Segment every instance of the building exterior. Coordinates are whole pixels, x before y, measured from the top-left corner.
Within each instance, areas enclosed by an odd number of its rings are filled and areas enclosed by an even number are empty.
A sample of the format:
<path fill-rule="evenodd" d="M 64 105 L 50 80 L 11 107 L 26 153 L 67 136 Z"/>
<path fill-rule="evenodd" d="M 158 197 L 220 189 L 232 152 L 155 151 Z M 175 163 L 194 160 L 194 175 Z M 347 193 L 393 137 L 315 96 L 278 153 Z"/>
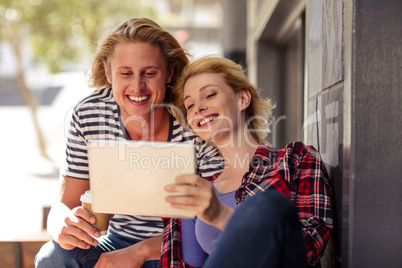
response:
<path fill-rule="evenodd" d="M 241 31 L 233 32 L 233 41 L 247 40 L 245 48 L 249 76 L 252 82 L 262 89 L 263 95 L 275 99 L 277 106 L 272 126 L 271 141 L 275 147 L 280 147 L 292 141 L 300 140 L 313 145 L 321 152 L 330 174 L 334 195 L 335 222 L 333 234 L 321 263 L 322 267 L 402 267 L 402 159 L 399 153 L 402 137 L 400 129 L 402 125 L 402 1 L 395 0 L 247 0 L 247 8 L 243 8 L 245 0 L 222 0 L 223 6 L 229 5 L 240 21 L 247 22 L 246 36 L 241 36 Z M 223 24 L 223 32 L 237 28 Z M 227 44 L 223 51 L 232 50 Z"/>

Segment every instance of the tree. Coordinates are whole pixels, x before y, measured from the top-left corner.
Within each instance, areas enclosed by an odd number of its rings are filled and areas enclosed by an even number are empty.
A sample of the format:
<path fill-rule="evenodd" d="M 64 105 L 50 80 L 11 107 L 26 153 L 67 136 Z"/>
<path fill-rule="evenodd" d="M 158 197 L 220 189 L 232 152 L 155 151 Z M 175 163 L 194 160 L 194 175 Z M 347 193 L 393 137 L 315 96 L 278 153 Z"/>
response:
<path fill-rule="evenodd" d="M 142 7 L 138 0 L 125 1 L 105 0 L 0 0 L 0 39 L 9 43 L 16 60 L 16 79 L 19 92 L 25 104 L 29 107 L 36 132 L 40 151 L 42 156 L 50 160 L 46 150 L 46 143 L 37 118 L 37 112 L 38 104 L 25 82 L 25 68 L 22 50 L 24 46 L 29 46 L 35 58 L 48 67 L 49 71 L 53 73 L 63 71 L 70 63 L 77 63 L 93 54 L 98 40 L 103 34 L 105 30 L 113 27 L 127 19 L 135 16 L 154 18 L 154 11 L 149 7 Z"/>

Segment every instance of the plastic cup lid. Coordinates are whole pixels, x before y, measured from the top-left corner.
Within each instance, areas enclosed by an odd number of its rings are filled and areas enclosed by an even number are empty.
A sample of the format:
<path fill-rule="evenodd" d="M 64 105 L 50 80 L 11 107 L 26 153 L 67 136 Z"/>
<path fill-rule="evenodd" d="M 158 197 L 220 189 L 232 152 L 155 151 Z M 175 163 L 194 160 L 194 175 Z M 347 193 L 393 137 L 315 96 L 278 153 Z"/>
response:
<path fill-rule="evenodd" d="M 83 194 L 81 195 L 80 200 L 82 202 L 91 204 L 92 202 L 92 197 L 91 192 L 92 191 L 88 190 Z"/>

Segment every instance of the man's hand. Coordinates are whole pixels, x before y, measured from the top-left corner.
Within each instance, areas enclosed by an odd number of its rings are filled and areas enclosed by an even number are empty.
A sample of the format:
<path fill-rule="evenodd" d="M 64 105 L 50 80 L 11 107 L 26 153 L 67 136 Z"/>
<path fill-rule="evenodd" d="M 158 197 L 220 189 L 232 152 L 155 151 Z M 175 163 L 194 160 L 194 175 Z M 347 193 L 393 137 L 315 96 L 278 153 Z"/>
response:
<path fill-rule="evenodd" d="M 61 203 L 56 206 L 58 207 L 53 207 L 48 221 L 54 221 L 54 223 L 49 222 L 49 225 L 53 227 L 49 231 L 54 239 L 63 249 L 70 250 L 74 249 L 76 247 L 83 249 L 89 249 L 91 245 L 94 246 L 98 246 L 98 241 L 93 237 L 99 238 L 101 234 L 96 228 L 91 225 L 91 223 L 95 223 L 95 217 L 86 210 L 80 206 L 71 210 L 63 204 Z"/>
<path fill-rule="evenodd" d="M 158 236 L 137 243 L 129 247 L 122 249 L 109 252 L 103 253 L 98 261 L 94 267 L 95 268 L 110 268 L 115 267 L 140 268 L 146 261 L 151 260 L 159 260 L 160 256 L 162 240 L 162 236 Z"/>
<path fill-rule="evenodd" d="M 56 242 L 63 248 L 67 250 L 71 250 L 77 247 L 83 249 L 89 249 L 91 245 L 96 246 L 99 242 L 93 237 L 100 237 L 99 231 L 90 224 L 95 222 L 95 218 L 88 211 L 81 207 L 80 195 L 89 189 L 89 181 L 76 179 L 65 176 L 60 176 L 60 201 L 52 206 L 48 219 L 48 231 Z"/>
<path fill-rule="evenodd" d="M 140 268 L 144 264 L 146 260 L 137 256 L 134 255 L 132 251 L 133 251 L 132 247 L 136 246 L 135 245 L 130 247 L 122 249 L 109 252 L 103 253 L 100 257 L 94 268 L 110 268 L 115 267 L 136 268 Z"/>

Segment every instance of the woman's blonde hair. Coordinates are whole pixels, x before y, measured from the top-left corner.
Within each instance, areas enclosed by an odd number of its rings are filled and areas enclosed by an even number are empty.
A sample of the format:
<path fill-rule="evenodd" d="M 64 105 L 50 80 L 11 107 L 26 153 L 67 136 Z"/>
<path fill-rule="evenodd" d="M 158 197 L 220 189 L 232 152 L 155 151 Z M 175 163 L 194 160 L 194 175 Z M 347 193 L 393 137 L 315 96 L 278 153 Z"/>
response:
<path fill-rule="evenodd" d="M 171 107 L 171 111 L 182 126 L 189 128 L 187 120 L 187 111 L 184 105 L 184 98 L 183 93 L 184 87 L 189 78 L 204 73 L 210 73 L 218 75 L 223 78 L 226 83 L 237 93 L 243 90 L 249 91 L 251 95 L 250 105 L 246 108 L 245 112 L 247 125 L 253 137 L 260 143 L 267 143 L 266 138 L 270 131 L 268 125 L 271 121 L 272 111 L 275 106 L 271 99 L 263 99 L 260 97 L 258 89 L 251 85 L 242 66 L 228 59 L 221 58 L 216 56 L 204 56 L 192 62 L 184 69 L 181 77 L 177 82 L 173 89 L 173 107 Z"/>
<path fill-rule="evenodd" d="M 187 54 L 174 37 L 169 33 L 161 28 L 158 24 L 151 20 L 146 18 L 133 18 L 124 22 L 105 35 L 105 36 L 98 44 L 96 52 L 94 56 L 89 82 L 89 87 L 111 87 L 111 84 L 109 83 L 105 74 L 104 63 L 106 63 L 108 71 L 110 71 L 110 61 L 113 56 L 116 45 L 121 43 L 138 42 L 148 43 L 159 47 L 167 65 L 166 70 L 168 74 L 173 70 L 172 81 L 166 86 L 173 86 L 180 76 L 183 69 L 189 62 Z M 171 98 L 171 91 L 167 89 L 165 102 L 168 102 Z"/>

